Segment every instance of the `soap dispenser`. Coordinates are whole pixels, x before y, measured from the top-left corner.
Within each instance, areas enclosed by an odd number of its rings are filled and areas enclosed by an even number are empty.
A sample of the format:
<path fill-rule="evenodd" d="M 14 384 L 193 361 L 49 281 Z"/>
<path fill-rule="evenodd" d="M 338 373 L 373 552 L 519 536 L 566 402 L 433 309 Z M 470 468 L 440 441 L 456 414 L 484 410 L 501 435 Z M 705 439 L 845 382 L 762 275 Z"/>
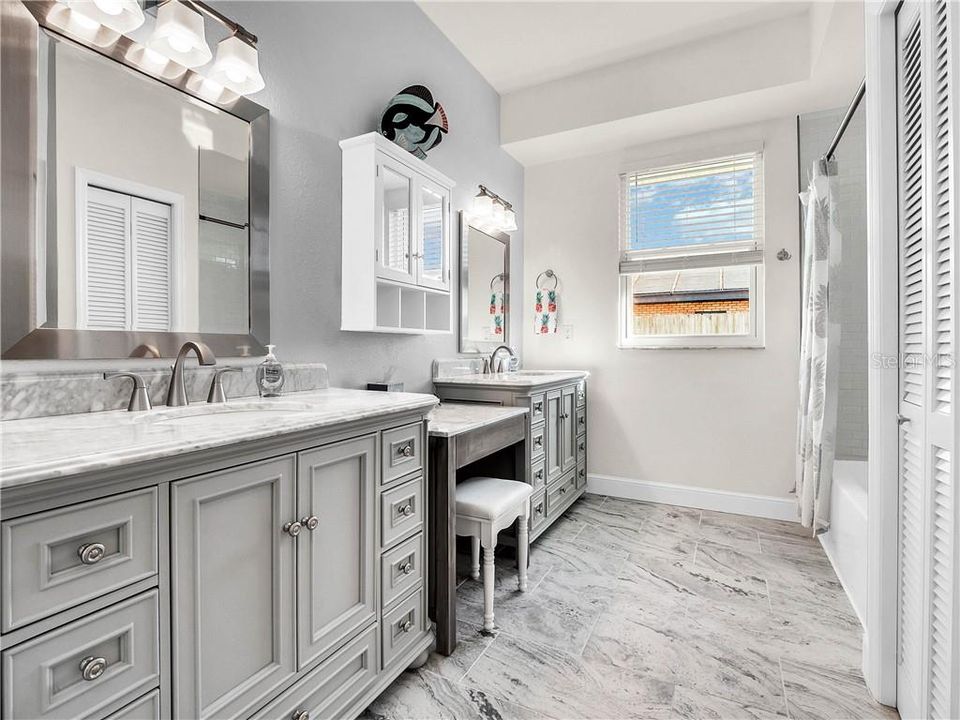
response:
<path fill-rule="evenodd" d="M 268 343 L 266 358 L 258 365 L 256 377 L 258 390 L 261 397 L 280 397 L 285 378 L 283 367 L 274 353 L 275 345 Z"/>

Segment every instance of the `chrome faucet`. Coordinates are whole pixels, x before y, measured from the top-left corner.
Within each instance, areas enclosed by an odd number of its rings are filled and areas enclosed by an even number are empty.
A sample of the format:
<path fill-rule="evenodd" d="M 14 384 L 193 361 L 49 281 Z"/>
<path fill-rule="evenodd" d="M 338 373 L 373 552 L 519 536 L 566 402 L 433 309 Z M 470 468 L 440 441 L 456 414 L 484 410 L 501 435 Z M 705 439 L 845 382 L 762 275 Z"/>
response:
<path fill-rule="evenodd" d="M 517 357 L 512 348 L 506 344 L 502 344 L 493 351 L 489 359 L 489 372 L 494 373 L 505 371 L 502 360 L 498 366 L 497 362 L 497 357 L 501 350 L 505 350 L 509 353 L 510 357 L 514 359 Z M 509 361 L 506 369 L 509 371 Z"/>
<path fill-rule="evenodd" d="M 216 359 L 211 349 L 204 343 L 197 341 L 187 341 L 180 349 L 172 369 L 172 374 L 166 400 L 166 406 L 176 407 L 187 406 L 189 402 L 185 386 L 183 365 L 186 357 L 191 351 L 196 352 L 200 365 L 209 366 L 216 364 Z"/>

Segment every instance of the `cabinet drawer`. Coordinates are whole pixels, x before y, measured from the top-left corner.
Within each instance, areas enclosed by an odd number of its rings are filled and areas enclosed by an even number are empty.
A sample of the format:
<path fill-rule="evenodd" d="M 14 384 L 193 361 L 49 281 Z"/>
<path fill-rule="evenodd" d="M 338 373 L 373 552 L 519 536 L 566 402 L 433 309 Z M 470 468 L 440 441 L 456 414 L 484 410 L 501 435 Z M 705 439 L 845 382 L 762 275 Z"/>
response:
<path fill-rule="evenodd" d="M 576 389 L 577 407 L 584 407 L 586 404 L 586 380 L 582 380 L 577 383 Z"/>
<path fill-rule="evenodd" d="M 556 513 L 562 510 L 570 500 L 576 490 L 576 472 L 571 472 L 548 486 L 546 490 L 546 509 L 548 517 L 554 517 Z"/>
<path fill-rule="evenodd" d="M 423 487 L 423 480 L 421 476 L 398 487 L 383 492 L 381 496 L 381 546 L 386 548 L 403 538 L 422 530 L 424 518 Z"/>
<path fill-rule="evenodd" d="M 530 483 L 534 490 L 541 488 L 545 485 L 546 477 L 545 462 L 545 458 L 542 457 L 534 461 L 532 461 Z"/>
<path fill-rule="evenodd" d="M 545 416 L 544 396 L 543 394 L 531 395 L 528 402 L 528 406 L 530 411 L 529 417 L 531 425 L 538 423 L 543 421 Z"/>
<path fill-rule="evenodd" d="M 577 439 L 576 444 L 576 456 L 579 462 L 586 457 L 586 436 L 582 436 Z"/>
<path fill-rule="evenodd" d="M 422 582 L 424 575 L 424 533 L 420 533 L 384 554 L 381 559 L 381 569 L 382 607 L 387 608 L 403 595 Z"/>
<path fill-rule="evenodd" d="M 3 688 L 4 718 L 94 718 L 104 706 L 136 695 L 159 685 L 158 614 L 158 593 L 151 591 L 72 623 L 3 652 Z"/>
<path fill-rule="evenodd" d="M 579 406 L 576 411 L 576 431 L 578 435 L 582 435 L 586 433 L 587 427 L 587 421 L 586 406 Z"/>
<path fill-rule="evenodd" d="M 545 524 L 547 517 L 546 509 L 545 490 L 540 490 L 531 496 L 530 528 L 531 532 L 536 532 L 539 528 Z"/>
<path fill-rule="evenodd" d="M 585 461 L 580 461 L 582 462 L 578 465 L 576 479 L 576 485 L 577 489 L 584 487 L 586 485 L 587 479 L 586 466 Z"/>
<path fill-rule="evenodd" d="M 385 485 L 396 479 L 421 469 L 423 464 L 423 423 L 414 423 L 404 426 L 384 431 L 381 440 L 381 454 L 382 476 L 381 483 Z"/>
<path fill-rule="evenodd" d="M 148 489 L 16 519 L 2 523 L 3 566 L 2 581 L 3 630 L 8 631 L 156 574 L 158 565 L 157 524 L 157 488 Z"/>
<path fill-rule="evenodd" d="M 343 711 L 375 678 L 378 670 L 377 657 L 377 625 L 373 624 L 356 638 L 332 655 L 285 693 L 253 716 L 256 720 L 291 720 L 304 711 L 313 719 L 340 717 Z"/>
<path fill-rule="evenodd" d="M 530 437 L 530 456 L 533 461 L 542 457 L 545 451 L 545 426 L 541 424 L 531 428 Z"/>
<path fill-rule="evenodd" d="M 400 603 L 394 610 L 384 614 L 381 626 L 382 638 L 382 667 L 387 667 L 422 635 L 425 625 L 423 588 L 421 588 L 408 598 Z"/>
<path fill-rule="evenodd" d="M 153 691 L 136 700 L 115 713 L 110 715 L 107 720 L 160 720 L 160 711 L 159 690 L 153 690 Z"/>

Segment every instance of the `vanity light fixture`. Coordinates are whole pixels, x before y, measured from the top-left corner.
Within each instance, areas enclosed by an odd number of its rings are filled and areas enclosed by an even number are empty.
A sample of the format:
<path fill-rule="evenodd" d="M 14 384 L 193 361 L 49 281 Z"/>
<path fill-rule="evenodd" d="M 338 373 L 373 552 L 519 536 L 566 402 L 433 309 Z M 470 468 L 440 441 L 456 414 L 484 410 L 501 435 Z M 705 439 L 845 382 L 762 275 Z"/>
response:
<path fill-rule="evenodd" d="M 213 56 L 205 40 L 204 19 L 196 10 L 179 0 L 167 0 L 158 7 L 156 24 L 152 35 L 148 43 L 149 48 L 188 68 L 194 68 L 207 64 Z"/>
<path fill-rule="evenodd" d="M 484 186 L 479 185 L 480 192 L 473 199 L 471 207 L 471 215 L 481 228 L 501 232 L 512 232 L 518 230 L 516 215 L 511 204 Z"/>
<path fill-rule="evenodd" d="M 89 20 L 98 23 L 119 33 L 126 33 L 134 31 L 144 23 L 145 17 L 138 0 L 66 0 L 66 4 L 71 10 Z"/>
<path fill-rule="evenodd" d="M 239 33 L 223 39 L 218 45 L 216 58 L 210 74 L 210 79 L 241 95 L 252 94 L 264 88 L 265 84 L 259 70 L 257 48 Z"/>

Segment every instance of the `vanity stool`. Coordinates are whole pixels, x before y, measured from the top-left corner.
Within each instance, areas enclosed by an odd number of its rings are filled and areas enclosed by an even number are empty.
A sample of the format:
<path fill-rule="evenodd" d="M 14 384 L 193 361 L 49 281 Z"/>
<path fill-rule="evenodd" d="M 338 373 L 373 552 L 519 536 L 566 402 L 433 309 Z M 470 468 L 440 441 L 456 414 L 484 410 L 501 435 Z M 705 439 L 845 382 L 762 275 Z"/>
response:
<path fill-rule="evenodd" d="M 479 578 L 481 544 L 484 550 L 483 567 L 484 605 L 483 630 L 491 631 L 494 627 L 493 600 L 494 596 L 494 554 L 498 533 L 519 519 L 519 529 L 517 543 L 517 561 L 520 591 L 525 592 L 527 588 L 527 561 L 529 541 L 529 514 L 531 486 L 524 482 L 488 477 L 474 477 L 456 485 L 456 536 L 471 536 L 472 550 L 471 576 L 475 579 Z"/>

